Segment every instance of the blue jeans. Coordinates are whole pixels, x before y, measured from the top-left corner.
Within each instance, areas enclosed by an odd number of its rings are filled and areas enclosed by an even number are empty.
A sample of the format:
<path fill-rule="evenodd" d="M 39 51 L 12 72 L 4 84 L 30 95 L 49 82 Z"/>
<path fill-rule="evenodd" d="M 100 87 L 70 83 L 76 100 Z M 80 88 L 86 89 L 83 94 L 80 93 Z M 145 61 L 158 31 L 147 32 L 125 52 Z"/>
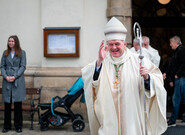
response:
<path fill-rule="evenodd" d="M 178 116 L 180 104 L 181 100 L 182 100 L 184 106 L 185 104 L 185 77 L 183 77 L 175 79 L 174 89 L 173 100 L 173 107 L 172 114 L 170 120 L 171 121 L 175 123 L 176 123 L 176 120 Z"/>

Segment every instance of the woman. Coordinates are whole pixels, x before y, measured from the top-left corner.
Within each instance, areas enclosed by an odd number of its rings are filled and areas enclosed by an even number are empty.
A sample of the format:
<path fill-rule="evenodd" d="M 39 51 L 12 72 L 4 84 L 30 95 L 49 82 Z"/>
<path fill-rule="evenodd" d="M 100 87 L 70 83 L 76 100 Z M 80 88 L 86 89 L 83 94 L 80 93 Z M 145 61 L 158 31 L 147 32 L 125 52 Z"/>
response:
<path fill-rule="evenodd" d="M 1 73 L 3 78 L 2 89 L 2 99 L 4 103 L 5 108 L 4 117 L 4 127 L 2 131 L 4 133 L 8 132 L 11 128 L 11 106 L 13 102 L 14 104 L 14 124 L 15 128 L 18 133 L 22 132 L 22 125 L 23 121 L 22 112 L 22 101 L 26 100 L 26 92 L 25 85 L 24 72 L 26 68 L 26 52 L 21 49 L 18 37 L 15 35 L 8 37 L 7 49 L 4 52 L 1 59 Z"/>

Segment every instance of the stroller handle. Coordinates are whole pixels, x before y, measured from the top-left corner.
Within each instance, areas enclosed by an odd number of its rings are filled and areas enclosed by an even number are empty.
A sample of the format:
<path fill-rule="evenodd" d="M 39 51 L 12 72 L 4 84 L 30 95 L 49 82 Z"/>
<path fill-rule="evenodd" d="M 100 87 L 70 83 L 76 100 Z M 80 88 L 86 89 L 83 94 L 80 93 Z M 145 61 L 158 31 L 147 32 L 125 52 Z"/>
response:
<path fill-rule="evenodd" d="M 54 109 L 59 106 L 61 105 L 59 104 L 63 101 L 61 97 L 57 96 L 53 97 L 52 96 L 51 107 L 51 111 L 53 115 L 55 115 L 53 109 Z M 54 103 L 55 98 L 56 99 L 60 100 L 56 103 Z"/>
<path fill-rule="evenodd" d="M 60 97 L 59 96 L 54 96 L 56 97 L 53 97 L 52 101 L 53 99 L 52 103 L 53 101 L 53 108 L 55 108 L 63 105 L 64 104 L 64 100 Z M 57 98 L 58 100 L 58 101 L 54 103 L 54 102 Z"/>
<path fill-rule="evenodd" d="M 57 96 L 55 96 L 53 100 L 58 99 L 59 99 L 60 102 L 62 99 L 61 97 Z"/>

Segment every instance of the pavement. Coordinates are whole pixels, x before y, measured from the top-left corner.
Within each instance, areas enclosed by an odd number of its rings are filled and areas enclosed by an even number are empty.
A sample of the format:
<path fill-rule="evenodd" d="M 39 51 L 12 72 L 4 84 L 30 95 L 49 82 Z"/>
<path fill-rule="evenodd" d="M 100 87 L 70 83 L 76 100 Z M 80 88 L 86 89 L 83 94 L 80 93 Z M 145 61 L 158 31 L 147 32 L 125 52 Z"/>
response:
<path fill-rule="evenodd" d="M 38 122 L 34 122 L 33 126 L 34 130 L 30 130 L 29 127 L 30 129 L 30 121 L 23 121 L 23 130 L 22 128 L 23 132 L 21 133 L 16 133 L 14 126 L 12 126 L 13 129 L 6 133 L 3 133 L 1 132 L 3 128 L 3 121 L 0 121 L 0 135 L 90 135 L 90 132 L 88 123 L 85 123 L 85 127 L 83 131 L 81 132 L 74 132 L 72 128 L 72 123 L 70 122 L 68 122 L 64 125 L 60 127 L 54 127 L 51 125 L 49 125 L 49 129 L 46 131 L 41 131 L 40 129 L 40 125 L 39 127 Z M 13 121 L 12 122 L 13 124 Z"/>
<path fill-rule="evenodd" d="M 179 119 L 177 119 L 176 124 L 176 126 L 167 128 L 166 132 L 162 135 L 185 135 L 185 122 L 181 122 L 183 121 Z"/>
<path fill-rule="evenodd" d="M 34 130 L 30 130 L 30 121 L 23 121 L 23 132 L 21 133 L 16 133 L 14 126 L 11 127 L 14 128 L 10 131 L 6 133 L 2 133 L 1 131 L 3 127 L 3 122 L 4 121 L 0 120 L 0 135 L 90 135 L 89 123 L 85 123 L 85 127 L 83 131 L 81 132 L 74 132 L 72 128 L 72 123 L 70 122 L 68 122 L 64 125 L 60 127 L 54 127 L 51 125 L 49 125 L 49 129 L 46 131 L 41 131 L 38 122 L 34 122 L 33 125 Z M 163 135 L 184 135 L 185 127 L 185 123 L 183 122 L 182 124 L 181 120 L 177 120 L 176 125 L 177 125 L 176 128 L 172 127 L 168 128 L 165 134 Z M 181 131 L 177 128 L 179 128 L 184 131 L 183 132 L 182 134 L 178 132 Z M 177 133 L 174 133 L 175 129 L 176 130 L 178 129 Z M 13 121 L 12 122 L 13 124 Z"/>

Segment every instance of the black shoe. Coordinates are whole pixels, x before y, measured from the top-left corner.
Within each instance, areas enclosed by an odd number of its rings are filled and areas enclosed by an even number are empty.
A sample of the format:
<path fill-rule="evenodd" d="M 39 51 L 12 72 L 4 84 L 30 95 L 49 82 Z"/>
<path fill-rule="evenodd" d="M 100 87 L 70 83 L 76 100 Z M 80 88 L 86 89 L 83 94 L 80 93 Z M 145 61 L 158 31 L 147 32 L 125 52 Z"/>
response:
<path fill-rule="evenodd" d="M 22 131 L 22 129 L 20 128 L 18 129 L 16 129 L 17 134 L 18 133 L 21 133 Z"/>
<path fill-rule="evenodd" d="M 176 126 L 176 123 L 171 121 L 168 121 L 168 127 L 171 127 L 174 126 L 172 127 Z"/>
<path fill-rule="evenodd" d="M 12 129 L 5 129 L 5 127 L 2 131 L 2 133 L 6 133 L 10 130 Z"/>

